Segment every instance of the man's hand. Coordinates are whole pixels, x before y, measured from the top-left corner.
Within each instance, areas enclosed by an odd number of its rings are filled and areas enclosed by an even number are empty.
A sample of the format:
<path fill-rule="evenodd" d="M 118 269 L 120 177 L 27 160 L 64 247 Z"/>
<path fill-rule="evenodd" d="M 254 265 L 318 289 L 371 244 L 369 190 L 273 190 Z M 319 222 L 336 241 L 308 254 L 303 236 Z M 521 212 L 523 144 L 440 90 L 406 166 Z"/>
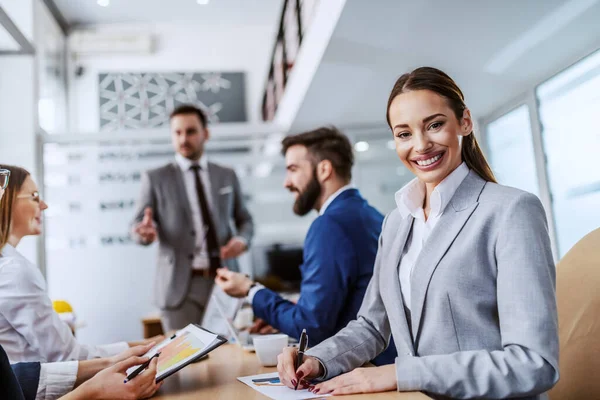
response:
<path fill-rule="evenodd" d="M 238 237 L 232 237 L 229 241 L 225 246 L 221 247 L 220 251 L 221 259 L 224 260 L 232 258 L 236 258 L 244 252 L 247 248 L 246 243 Z"/>
<path fill-rule="evenodd" d="M 348 373 L 339 376 L 310 388 L 313 393 L 320 395 L 332 393 L 333 396 L 360 393 L 372 393 L 397 390 L 397 382 L 395 364 L 378 367 L 368 368 L 358 368 Z"/>
<path fill-rule="evenodd" d="M 153 213 L 151 207 L 146 207 L 144 211 L 144 216 L 141 222 L 135 225 L 134 229 L 134 233 L 140 236 L 142 240 L 145 244 L 149 244 L 155 241 L 157 237 L 157 232 L 155 224 L 153 221 Z"/>
<path fill-rule="evenodd" d="M 294 389 L 297 385 L 299 389 L 304 389 L 310 386 L 307 381 L 321 376 L 324 372 L 320 363 L 316 358 L 305 355 L 303 358 L 303 362 L 297 370 L 295 368 L 295 364 L 298 353 L 298 347 L 286 347 L 281 354 L 278 355 L 278 362 L 277 369 L 281 382 L 288 387 Z"/>
<path fill-rule="evenodd" d="M 83 384 L 78 388 L 64 397 L 64 400 L 88 400 L 92 399 L 96 400 L 111 399 L 141 399 L 150 397 L 159 389 L 162 383 L 157 384 L 155 383 L 158 359 L 153 359 L 147 369 L 127 383 L 124 383 L 127 369 L 144 363 L 149 358 L 131 357 L 126 360 L 122 361 L 111 367 L 98 372 L 95 376 Z"/>
<path fill-rule="evenodd" d="M 254 323 L 249 329 L 249 333 L 254 334 L 252 333 L 265 334 L 271 334 L 279 332 L 279 331 L 268 324 L 263 320 L 259 318 L 257 318 L 254 322 Z"/>
<path fill-rule="evenodd" d="M 215 283 L 230 296 L 239 298 L 247 296 L 248 293 L 253 282 L 250 278 L 243 274 L 230 271 L 225 268 L 217 269 L 217 275 L 215 279 Z"/>
<path fill-rule="evenodd" d="M 166 337 L 163 335 L 156 335 L 156 336 L 146 339 L 144 339 L 136 341 L 128 342 L 129 347 L 132 348 L 157 344 L 163 341 Z"/>

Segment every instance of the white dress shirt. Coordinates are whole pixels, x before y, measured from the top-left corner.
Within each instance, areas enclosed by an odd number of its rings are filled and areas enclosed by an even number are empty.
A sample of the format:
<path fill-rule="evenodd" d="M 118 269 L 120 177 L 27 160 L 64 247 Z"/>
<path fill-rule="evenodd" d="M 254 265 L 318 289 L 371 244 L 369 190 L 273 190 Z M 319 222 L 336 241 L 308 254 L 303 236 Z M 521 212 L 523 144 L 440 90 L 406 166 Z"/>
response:
<path fill-rule="evenodd" d="M 350 184 L 344 186 L 339 189 L 334 193 L 328 197 L 326 201 L 323 204 L 319 211 L 319 216 L 323 215 L 330 204 L 342 193 L 347 190 L 355 188 L 354 187 L 354 185 Z"/>
<path fill-rule="evenodd" d="M 437 223 L 454 194 L 470 171 L 464 162 L 437 185 L 431 195 L 429 216 L 426 221 L 423 208 L 426 192 L 426 188 L 424 183 L 415 178 L 395 194 L 396 203 L 401 216 L 405 218 L 409 215 L 413 216 L 414 220 L 411 231 L 407 239 L 400 262 L 399 273 L 400 285 L 404 304 L 410 311 L 411 307 L 411 277 L 414 266 L 426 240 Z"/>
<path fill-rule="evenodd" d="M 198 162 L 194 162 L 177 153 L 175 157 L 177 163 L 182 171 L 185 188 L 192 215 L 192 219 L 194 230 L 197 233 L 195 237 L 196 239 L 194 257 L 191 264 L 193 269 L 208 269 L 210 266 L 210 262 L 206 240 L 206 235 L 207 229 L 203 220 L 202 214 L 196 189 L 195 177 L 195 173 L 191 166 L 196 165 L 200 165 L 199 173 L 209 209 L 212 214 L 214 208 L 212 202 L 210 180 L 208 172 L 208 164 L 206 156 L 203 154 Z"/>
<path fill-rule="evenodd" d="M 115 355 L 128 349 L 127 343 L 121 342 L 108 345 L 94 346 L 80 344 L 75 338 L 67 324 L 59 318 L 46 291 L 46 283 L 39 269 L 24 257 L 11 245 L 6 244 L 1 252 L 0 263 L 0 340 L 11 362 L 51 362 L 71 360 L 82 360 Z"/>
<path fill-rule="evenodd" d="M 319 216 L 323 215 L 330 204 L 342 193 L 347 190 L 355 188 L 353 184 L 349 184 L 344 186 L 339 189 L 334 193 L 328 197 L 326 201 L 323 204 L 319 211 Z M 257 283 L 254 287 L 251 288 L 247 296 L 246 301 L 252 305 L 253 299 L 257 292 L 265 288 L 262 284 Z"/>
<path fill-rule="evenodd" d="M 73 390 L 78 372 L 78 361 L 66 361 L 68 362 L 42 363 L 41 366 L 38 387 L 36 395 L 36 400 L 54 400 L 59 398 Z"/>

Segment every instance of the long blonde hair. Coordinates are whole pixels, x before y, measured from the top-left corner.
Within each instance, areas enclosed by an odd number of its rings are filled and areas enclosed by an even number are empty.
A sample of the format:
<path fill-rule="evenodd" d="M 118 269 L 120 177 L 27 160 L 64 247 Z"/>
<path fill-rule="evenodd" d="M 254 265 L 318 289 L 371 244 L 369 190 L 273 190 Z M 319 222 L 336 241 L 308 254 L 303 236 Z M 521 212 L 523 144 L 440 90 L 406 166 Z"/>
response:
<path fill-rule="evenodd" d="M 420 67 L 409 73 L 403 74 L 396 82 L 389 96 L 386 114 L 386 118 L 389 126 L 391 127 L 389 116 L 389 110 L 392 102 L 396 96 L 409 91 L 422 90 L 430 90 L 445 98 L 459 121 L 463 118 L 463 113 L 466 108 L 462 91 L 450 76 L 438 69 L 430 67 Z M 462 142 L 461 155 L 464 162 L 483 179 L 486 181 L 497 183 L 496 179 L 481 149 L 473 132 L 463 138 Z"/>

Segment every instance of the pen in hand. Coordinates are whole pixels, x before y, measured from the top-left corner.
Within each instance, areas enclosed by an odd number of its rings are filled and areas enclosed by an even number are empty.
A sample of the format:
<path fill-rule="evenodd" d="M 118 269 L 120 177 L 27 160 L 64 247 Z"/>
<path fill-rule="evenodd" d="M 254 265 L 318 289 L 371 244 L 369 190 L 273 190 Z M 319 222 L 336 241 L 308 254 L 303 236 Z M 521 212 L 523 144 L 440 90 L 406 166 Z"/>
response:
<path fill-rule="evenodd" d="M 124 383 L 126 383 L 134 378 L 138 375 L 144 370 L 148 367 L 153 358 L 157 357 L 158 358 L 161 352 L 157 352 L 159 353 L 156 353 L 145 362 L 142 364 L 135 370 L 130 374 L 128 375 L 124 381 Z"/>
<path fill-rule="evenodd" d="M 304 353 L 306 350 L 308 342 L 308 337 L 305 329 L 303 329 L 303 330 L 300 337 L 299 344 L 299 351 L 296 360 L 295 370 L 297 371 L 302 364 L 303 360 Z M 295 385 L 294 390 L 298 390 L 297 389 L 299 383 L 299 380 L 298 380 Z"/>

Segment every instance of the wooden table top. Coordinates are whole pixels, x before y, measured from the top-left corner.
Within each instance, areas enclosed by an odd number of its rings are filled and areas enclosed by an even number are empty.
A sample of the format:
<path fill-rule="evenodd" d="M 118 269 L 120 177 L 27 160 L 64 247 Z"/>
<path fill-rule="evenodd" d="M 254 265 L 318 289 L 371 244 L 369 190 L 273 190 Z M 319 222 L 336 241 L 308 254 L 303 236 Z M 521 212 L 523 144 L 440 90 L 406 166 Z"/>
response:
<path fill-rule="evenodd" d="M 167 379 L 160 390 L 153 399 L 169 400 L 218 399 L 229 400 L 233 399 L 244 400 L 264 400 L 268 398 L 237 380 L 238 377 L 267 373 L 276 371 L 275 367 L 261 367 L 255 354 L 245 351 L 239 346 L 232 344 L 225 344 L 210 353 L 208 359 L 189 365 Z M 430 399 L 425 394 L 414 392 L 388 392 L 376 394 L 344 396 L 344 399 L 355 400 L 363 399 L 398 400 L 423 400 Z"/>

